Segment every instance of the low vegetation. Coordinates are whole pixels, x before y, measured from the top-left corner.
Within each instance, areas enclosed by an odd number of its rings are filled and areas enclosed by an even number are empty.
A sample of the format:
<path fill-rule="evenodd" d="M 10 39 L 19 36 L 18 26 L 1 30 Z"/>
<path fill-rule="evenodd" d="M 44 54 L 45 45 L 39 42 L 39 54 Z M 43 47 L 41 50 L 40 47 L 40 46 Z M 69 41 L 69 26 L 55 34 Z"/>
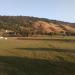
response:
<path fill-rule="evenodd" d="M 75 75 L 75 42 L 74 35 L 72 38 L 72 36 L 70 37 L 66 37 L 63 39 L 58 40 L 58 38 L 55 39 L 57 40 L 53 40 L 49 39 L 47 41 L 47 38 L 51 38 L 49 37 L 48 36 L 45 41 L 45 37 L 43 40 L 39 40 L 33 39 L 35 40 L 30 39 L 28 40 L 22 39 L 24 40 L 20 39 L 20 40 L 16 38 L 9 37 L 7 40 L 1 39 L 0 42 L 0 75 Z M 70 40 L 72 41 L 68 41 L 67 38 Z"/>

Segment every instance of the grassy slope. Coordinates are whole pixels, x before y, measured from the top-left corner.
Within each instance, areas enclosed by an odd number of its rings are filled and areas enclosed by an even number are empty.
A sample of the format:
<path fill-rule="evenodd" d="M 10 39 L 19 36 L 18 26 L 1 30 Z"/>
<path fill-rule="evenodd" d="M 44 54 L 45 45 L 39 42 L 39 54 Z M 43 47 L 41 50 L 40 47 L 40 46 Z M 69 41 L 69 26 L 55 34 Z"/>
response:
<path fill-rule="evenodd" d="M 0 40 L 0 75 L 75 75 L 75 42 L 62 41 L 46 40 L 18 40 L 15 38 L 8 38 L 8 40 Z M 73 37 L 69 38 L 67 39 L 72 39 L 75 37 L 71 38 Z M 65 37 L 65 41 L 66 39 L 68 37 Z"/>

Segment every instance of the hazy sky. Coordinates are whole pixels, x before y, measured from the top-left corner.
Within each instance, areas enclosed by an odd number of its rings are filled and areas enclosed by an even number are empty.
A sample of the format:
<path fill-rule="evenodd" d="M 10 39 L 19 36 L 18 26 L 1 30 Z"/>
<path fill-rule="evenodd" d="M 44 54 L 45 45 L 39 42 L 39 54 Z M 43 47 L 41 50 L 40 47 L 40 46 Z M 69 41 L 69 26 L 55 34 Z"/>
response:
<path fill-rule="evenodd" d="M 53 19 L 60 20 L 64 21 L 75 22 L 75 0 L 0 0 L 0 15 L 19 15 L 30 16 L 39 17 Z"/>

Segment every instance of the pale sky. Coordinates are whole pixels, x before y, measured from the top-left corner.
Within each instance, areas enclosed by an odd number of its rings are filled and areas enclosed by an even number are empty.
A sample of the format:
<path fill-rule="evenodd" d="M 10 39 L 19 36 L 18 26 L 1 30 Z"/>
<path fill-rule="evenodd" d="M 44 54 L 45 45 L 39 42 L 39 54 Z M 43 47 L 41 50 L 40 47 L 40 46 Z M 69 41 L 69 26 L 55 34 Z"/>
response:
<path fill-rule="evenodd" d="M 20 16 L 19 15 L 27 16 L 31 16 L 45 18 L 57 20 L 60 20 L 70 22 L 75 22 L 75 0 L 0 0 L 0 15 L 6 15 L 15 16 L 13 15 L 18 16 L 16 15 Z"/>

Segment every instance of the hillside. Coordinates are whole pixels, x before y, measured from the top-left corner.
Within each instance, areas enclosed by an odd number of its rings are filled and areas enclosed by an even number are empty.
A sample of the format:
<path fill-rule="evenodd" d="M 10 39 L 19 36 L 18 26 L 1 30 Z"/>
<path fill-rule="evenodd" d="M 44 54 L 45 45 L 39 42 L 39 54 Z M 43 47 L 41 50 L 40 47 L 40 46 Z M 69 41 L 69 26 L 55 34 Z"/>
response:
<path fill-rule="evenodd" d="M 65 22 L 54 20 L 52 20 L 44 18 L 40 18 L 27 16 L 0 16 L 0 36 L 31 36 L 38 35 L 36 36 L 41 35 L 75 35 L 75 24 L 73 23 Z"/>

